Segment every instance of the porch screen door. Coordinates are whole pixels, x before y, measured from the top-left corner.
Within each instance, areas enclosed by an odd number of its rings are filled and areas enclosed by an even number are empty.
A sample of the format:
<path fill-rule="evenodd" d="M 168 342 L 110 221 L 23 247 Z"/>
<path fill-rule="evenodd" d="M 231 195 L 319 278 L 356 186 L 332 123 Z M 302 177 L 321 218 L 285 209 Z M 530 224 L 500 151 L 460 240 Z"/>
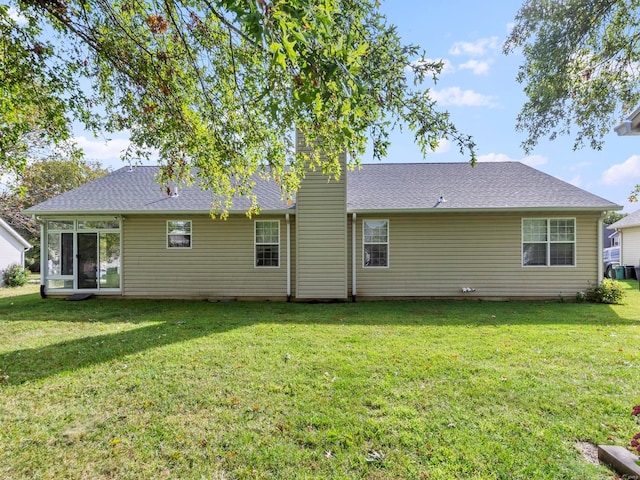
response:
<path fill-rule="evenodd" d="M 98 256 L 98 233 L 77 233 L 77 240 L 78 279 L 78 289 L 97 289 Z"/>

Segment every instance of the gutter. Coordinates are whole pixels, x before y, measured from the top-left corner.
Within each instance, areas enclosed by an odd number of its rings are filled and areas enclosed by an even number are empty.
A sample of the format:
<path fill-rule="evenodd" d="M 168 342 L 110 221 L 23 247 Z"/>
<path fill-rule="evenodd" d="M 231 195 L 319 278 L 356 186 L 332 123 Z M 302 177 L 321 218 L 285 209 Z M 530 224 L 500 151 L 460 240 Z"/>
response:
<path fill-rule="evenodd" d="M 107 210 L 103 211 L 95 210 L 62 210 L 42 211 L 24 210 L 25 214 L 41 216 L 42 217 L 58 217 L 81 216 L 93 218 L 104 216 L 145 215 L 210 215 L 212 210 L 117 210 Z M 295 209 L 280 209 L 276 210 L 265 210 L 261 211 L 260 215 L 282 215 L 291 214 L 295 215 Z M 230 210 L 228 215 L 246 215 L 246 210 Z"/>
<path fill-rule="evenodd" d="M 553 206 L 517 207 L 458 208 L 453 207 L 388 209 L 380 208 L 369 209 L 363 208 L 347 209 L 348 214 L 356 213 L 363 214 L 394 214 L 433 213 L 437 214 L 448 213 L 480 213 L 547 212 L 557 210 L 563 212 L 599 212 L 603 210 L 614 211 L 623 210 L 623 206 L 613 204 L 587 207 Z M 74 211 L 76 210 L 34 211 L 26 210 L 25 213 L 38 216 L 55 217 L 84 216 L 94 218 L 102 216 L 147 215 L 211 215 L 211 210 L 106 210 L 102 211 L 90 210 Z M 262 211 L 259 215 L 296 215 L 295 208 Z M 235 210 L 227 212 L 231 215 L 246 215 L 246 210 Z"/>
<path fill-rule="evenodd" d="M 449 214 L 454 213 L 511 213 L 534 212 L 544 212 L 557 211 L 560 213 L 591 213 L 600 212 L 604 209 L 611 211 L 623 210 L 623 206 L 611 204 L 613 205 L 607 205 L 588 207 L 534 207 L 482 208 L 426 208 L 412 209 L 408 208 L 404 209 L 348 209 L 346 213 L 373 214 L 403 214 L 426 213 L 441 214 L 445 213 Z"/>
<path fill-rule="evenodd" d="M 603 241 L 603 220 L 607 212 L 603 212 L 598 218 L 597 225 L 597 285 L 601 284 L 604 276 L 603 269 L 603 250 L 604 246 Z"/>
<path fill-rule="evenodd" d="M 286 221 L 287 245 L 287 261 L 286 282 L 286 286 L 287 302 L 291 301 L 291 234 L 290 216 L 288 212 L 285 216 Z"/>
<path fill-rule="evenodd" d="M 357 250 L 356 245 L 356 229 L 357 231 L 356 222 L 357 215 L 354 211 L 352 214 L 352 301 L 355 302 L 357 293 L 357 281 L 356 264 L 357 266 L 356 258 L 356 254 Z"/>

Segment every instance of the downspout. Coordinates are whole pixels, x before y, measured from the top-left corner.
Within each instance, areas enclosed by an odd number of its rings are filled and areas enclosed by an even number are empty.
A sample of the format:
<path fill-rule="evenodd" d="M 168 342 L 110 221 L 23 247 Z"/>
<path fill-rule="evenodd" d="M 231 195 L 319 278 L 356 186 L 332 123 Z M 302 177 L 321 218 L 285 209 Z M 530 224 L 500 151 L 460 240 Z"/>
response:
<path fill-rule="evenodd" d="M 46 298 L 46 276 L 47 272 L 46 267 L 47 264 L 46 259 L 46 254 L 47 250 L 46 248 L 47 238 L 45 222 L 42 221 L 40 224 L 40 284 L 40 294 L 41 298 Z"/>
<path fill-rule="evenodd" d="M 618 245 L 620 249 L 620 264 L 623 265 L 624 265 L 623 260 L 623 243 L 624 241 L 622 231 L 621 231 L 618 229 L 615 230 L 618 232 L 619 232 L 618 239 Z"/>
<path fill-rule="evenodd" d="M 356 261 L 356 218 L 357 216 L 355 212 L 352 215 L 352 302 L 356 302 L 357 286 Z"/>
<path fill-rule="evenodd" d="M 597 283 L 601 284 L 603 277 L 603 250 L 604 246 L 603 241 L 603 220 L 606 212 L 603 212 L 598 219 L 597 226 Z"/>
<path fill-rule="evenodd" d="M 291 302 L 291 253 L 290 220 L 290 214 L 287 213 L 285 216 L 286 220 L 287 247 L 287 263 L 286 280 L 286 284 L 287 302 Z"/>

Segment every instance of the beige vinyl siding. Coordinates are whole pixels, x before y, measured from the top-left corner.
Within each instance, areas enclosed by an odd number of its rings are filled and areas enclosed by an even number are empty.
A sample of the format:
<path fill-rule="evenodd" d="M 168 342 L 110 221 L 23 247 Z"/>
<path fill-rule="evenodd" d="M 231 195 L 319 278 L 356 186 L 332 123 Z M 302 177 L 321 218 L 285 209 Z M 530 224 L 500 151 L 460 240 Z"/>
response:
<path fill-rule="evenodd" d="M 399 297 L 412 296 L 505 298 L 548 297 L 572 297 L 578 292 L 597 282 L 597 215 L 559 215 L 555 213 L 538 213 L 534 215 L 502 214 L 437 213 L 439 214 L 386 215 L 389 221 L 389 268 L 364 268 L 362 260 L 362 220 L 381 218 L 380 215 L 357 214 L 356 247 L 357 297 Z M 576 266 L 522 267 L 522 218 L 576 218 Z M 462 287 L 477 289 L 471 293 L 462 293 Z"/>
<path fill-rule="evenodd" d="M 254 263 L 254 220 L 247 219 L 244 215 L 231 216 L 226 220 L 213 220 L 207 215 L 198 216 L 177 214 L 169 216 L 127 216 L 123 223 L 123 295 L 132 296 L 216 298 L 235 297 L 263 297 L 286 298 L 286 221 L 284 216 L 260 216 L 255 218 L 280 221 L 280 266 L 276 268 L 255 268 Z M 188 249 L 167 249 L 166 244 L 166 220 L 192 220 L 192 246 Z"/>
<path fill-rule="evenodd" d="M 640 265 L 640 226 L 630 227 L 621 230 L 622 237 L 621 240 L 621 261 L 623 265 L 634 265 L 632 266 Z"/>
<path fill-rule="evenodd" d="M 302 182 L 296 198 L 296 298 L 343 299 L 347 297 L 347 262 L 346 173 L 344 169 L 346 157 L 342 155 L 343 174 L 339 180 L 330 179 L 319 171 L 308 171 Z"/>

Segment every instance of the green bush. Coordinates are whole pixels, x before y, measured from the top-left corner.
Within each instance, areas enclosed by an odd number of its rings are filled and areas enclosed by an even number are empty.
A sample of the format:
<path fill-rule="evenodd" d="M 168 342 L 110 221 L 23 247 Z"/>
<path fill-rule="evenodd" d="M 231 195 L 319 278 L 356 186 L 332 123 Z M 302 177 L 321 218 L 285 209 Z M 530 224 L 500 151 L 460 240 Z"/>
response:
<path fill-rule="evenodd" d="M 606 278 L 602 280 L 601 284 L 591 288 L 587 292 L 587 300 L 595 302 L 609 304 L 616 304 L 620 303 L 625 294 L 622 284 L 615 280 Z"/>
<path fill-rule="evenodd" d="M 25 285 L 28 281 L 28 271 L 17 264 L 10 264 L 3 272 L 3 281 L 5 286 L 12 287 L 17 287 Z"/>

